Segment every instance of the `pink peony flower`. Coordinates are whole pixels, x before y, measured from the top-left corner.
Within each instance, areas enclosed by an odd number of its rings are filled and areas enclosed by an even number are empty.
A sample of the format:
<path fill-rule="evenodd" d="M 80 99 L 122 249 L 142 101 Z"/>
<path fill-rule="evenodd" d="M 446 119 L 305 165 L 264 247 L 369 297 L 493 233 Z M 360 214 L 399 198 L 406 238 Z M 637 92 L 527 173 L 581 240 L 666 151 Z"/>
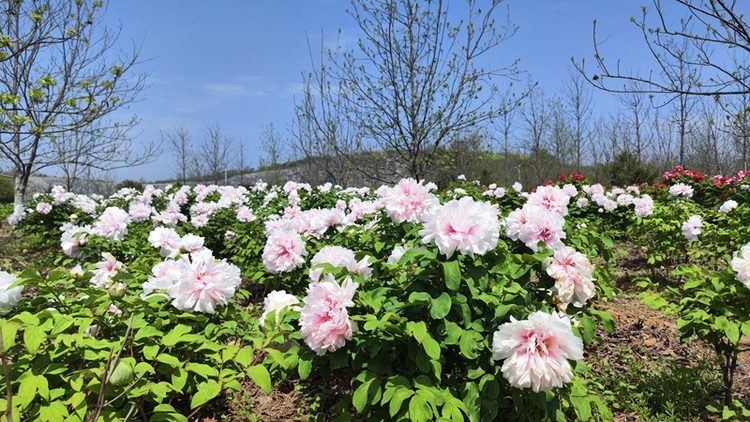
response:
<path fill-rule="evenodd" d="M 527 204 L 530 206 L 538 206 L 559 214 L 566 217 L 569 209 L 567 208 L 570 198 L 563 190 L 555 186 L 539 186 L 536 191 L 530 194 L 527 200 Z"/>
<path fill-rule="evenodd" d="M 649 195 L 644 195 L 639 198 L 634 199 L 635 209 L 635 215 L 641 218 L 645 218 L 651 215 L 655 208 L 653 200 Z"/>
<path fill-rule="evenodd" d="M 555 283 L 554 290 L 561 302 L 566 305 L 572 302 L 576 306 L 580 307 L 593 297 L 595 293 L 594 279 L 592 275 L 593 270 L 593 266 L 585 255 L 568 246 L 562 246 L 556 248 L 552 257 L 546 258 L 544 263 L 548 274 L 555 279 Z"/>
<path fill-rule="evenodd" d="M 40 213 L 45 215 L 49 213 L 52 209 L 52 205 L 48 203 L 44 202 L 39 202 L 36 207 L 36 211 Z"/>
<path fill-rule="evenodd" d="M 690 217 L 684 222 L 682 226 L 682 230 L 683 234 L 688 241 L 697 241 L 698 237 L 701 233 L 701 229 L 704 227 L 702 217 L 698 215 L 694 215 Z"/>
<path fill-rule="evenodd" d="M 189 233 L 179 239 L 178 245 L 178 249 L 181 254 L 188 253 L 192 254 L 196 253 L 200 253 L 208 250 L 204 246 L 205 238 Z"/>
<path fill-rule="evenodd" d="M 518 321 L 511 317 L 511 321 L 500 326 L 493 336 L 493 360 L 504 360 L 502 367 L 503 376 L 516 388 L 531 388 L 536 392 L 550 390 L 572 380 L 573 376 L 572 368 L 567 359 L 578 360 L 583 358 L 583 342 L 573 334 L 570 321 L 567 317 L 561 317 L 554 313 L 549 315 L 541 310 L 529 315 L 528 320 Z"/>
<path fill-rule="evenodd" d="M 562 244 L 561 239 L 565 238 L 566 234 L 563 229 L 565 221 L 561 214 L 537 206 L 524 206 L 520 212 L 513 214 L 517 211 L 512 212 L 506 220 L 506 234 L 512 239 L 520 241 L 535 252 L 538 250 L 538 242 L 543 241 L 549 249 Z"/>
<path fill-rule="evenodd" d="M 96 268 L 93 272 L 94 276 L 90 280 L 91 283 L 98 287 L 108 287 L 112 282 L 112 278 L 119 273 L 123 268 L 123 263 L 118 261 L 110 252 L 103 252 L 101 256 L 105 259 L 97 263 Z"/>
<path fill-rule="evenodd" d="M 18 280 L 16 276 L 4 271 L 0 271 L 0 311 L 9 311 L 18 304 L 22 296 L 23 286 L 21 285 L 11 288 L 8 287 Z"/>
<path fill-rule="evenodd" d="M 723 203 L 720 207 L 718 211 L 720 213 L 725 214 L 738 207 L 738 203 L 734 200 L 727 200 L 727 201 Z"/>
<path fill-rule="evenodd" d="M 108 207 L 94 224 L 94 230 L 96 234 L 105 238 L 122 241 L 128 231 L 127 227 L 131 220 L 129 214 L 125 211 L 117 207 Z"/>
<path fill-rule="evenodd" d="M 693 197 L 694 189 L 690 186 L 682 183 L 678 183 L 669 187 L 669 193 L 672 197 L 683 196 L 689 198 Z"/>
<path fill-rule="evenodd" d="M 484 202 L 477 202 L 469 196 L 454 200 L 432 210 L 424 216 L 424 226 L 419 232 L 423 243 L 435 243 L 442 254 L 450 258 L 456 250 L 465 255 L 484 254 L 498 245 L 500 225 L 497 206 Z"/>
<path fill-rule="evenodd" d="M 63 232 L 61 239 L 61 247 L 65 255 L 74 258 L 81 256 L 81 246 L 87 243 L 87 236 L 93 229 L 89 226 L 80 227 L 78 226 L 68 226 Z"/>
<path fill-rule="evenodd" d="M 237 209 L 236 213 L 236 217 L 238 221 L 243 222 L 251 222 L 257 220 L 257 217 L 253 214 L 251 209 L 246 206 L 242 206 Z"/>
<path fill-rule="evenodd" d="M 314 209 L 305 212 L 306 214 L 308 224 L 307 231 L 309 234 L 317 238 L 321 238 L 326 233 L 329 228 L 341 225 L 345 219 L 345 213 L 341 210 L 333 208 L 335 209 Z"/>
<path fill-rule="evenodd" d="M 145 203 L 131 202 L 129 206 L 129 213 L 130 217 L 133 222 L 142 222 L 147 221 L 151 218 L 152 212 L 151 206 Z"/>
<path fill-rule="evenodd" d="M 181 279 L 183 266 L 183 260 L 167 260 L 155 265 L 152 269 L 153 276 L 143 283 L 142 286 L 144 292 L 141 296 L 141 298 L 145 299 L 151 295 L 154 290 L 167 290 L 174 285 L 179 283 Z"/>
<path fill-rule="evenodd" d="M 299 323 L 301 328 L 302 337 L 308 346 L 319 355 L 323 356 L 327 352 L 333 352 L 343 346 L 356 330 L 356 325 L 349 318 L 347 308 L 354 306 L 353 297 L 359 284 L 352 281 L 350 277 L 346 278 L 340 286 L 329 273 L 323 277 L 323 281 L 311 283 L 307 290 L 307 296 L 303 299 L 304 305 L 301 310 Z"/>
<path fill-rule="evenodd" d="M 172 228 L 162 227 L 158 227 L 151 231 L 148 237 L 148 240 L 152 247 L 160 248 L 160 256 L 165 257 L 174 257 L 179 250 L 180 235 Z"/>
<path fill-rule="evenodd" d="M 266 316 L 275 310 L 276 314 L 275 319 L 275 324 L 278 329 L 280 314 L 283 309 L 300 311 L 301 307 L 295 306 L 300 303 L 297 297 L 287 293 L 283 290 L 279 291 L 273 291 L 268 294 L 264 300 L 264 311 L 260 318 L 260 326 L 264 328 Z"/>
<path fill-rule="evenodd" d="M 422 185 L 422 181 L 418 182 L 411 178 L 402 180 L 392 188 L 388 189 L 383 197 L 383 201 L 386 212 L 393 221 L 397 223 L 401 223 L 405 221 L 415 224 L 420 222 L 424 213 L 428 210 L 439 205 L 439 201 L 437 197 L 430 192 L 428 187 Z M 350 210 L 355 208 L 350 205 Z"/>
<path fill-rule="evenodd" d="M 324 246 L 310 261 L 311 267 L 322 264 L 329 264 L 335 267 L 339 267 L 346 268 L 349 272 L 361 275 L 366 278 L 370 276 L 371 270 L 367 255 L 358 262 L 356 260 L 354 252 L 346 248 L 339 246 Z M 309 274 L 312 281 L 319 281 L 322 272 L 322 268 L 310 268 Z"/>
<path fill-rule="evenodd" d="M 750 289 L 750 243 L 749 243 L 741 247 L 740 251 L 735 251 L 730 264 L 732 269 L 737 272 L 736 279 L 744 284 Z"/>
<path fill-rule="evenodd" d="M 263 262 L 270 272 L 275 274 L 285 272 L 289 272 L 303 265 L 305 261 L 305 257 L 308 253 L 305 248 L 305 244 L 300 235 L 293 231 L 285 229 L 276 229 L 268 237 L 262 256 Z"/>
<path fill-rule="evenodd" d="M 180 259 L 182 266 L 180 281 L 167 289 L 169 296 L 173 298 L 172 305 L 181 311 L 214 313 L 218 305 L 226 306 L 229 300 L 234 294 L 241 282 L 240 269 L 236 266 L 225 261 L 216 261 L 209 250 L 208 251 L 203 253 L 196 253 L 189 256 L 183 255 Z"/>

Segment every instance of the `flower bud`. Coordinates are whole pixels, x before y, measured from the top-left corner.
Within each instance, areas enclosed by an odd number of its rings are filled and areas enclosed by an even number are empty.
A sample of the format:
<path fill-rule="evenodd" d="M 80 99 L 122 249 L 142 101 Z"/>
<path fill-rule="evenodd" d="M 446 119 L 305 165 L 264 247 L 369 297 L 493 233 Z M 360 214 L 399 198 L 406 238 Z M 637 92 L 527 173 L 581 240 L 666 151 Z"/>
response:
<path fill-rule="evenodd" d="M 109 287 L 108 291 L 111 298 L 118 299 L 124 297 L 127 287 L 126 283 L 120 282 L 115 282 Z"/>
<path fill-rule="evenodd" d="M 84 274 L 82 267 L 78 264 L 70 270 L 70 276 L 75 279 L 81 278 Z"/>

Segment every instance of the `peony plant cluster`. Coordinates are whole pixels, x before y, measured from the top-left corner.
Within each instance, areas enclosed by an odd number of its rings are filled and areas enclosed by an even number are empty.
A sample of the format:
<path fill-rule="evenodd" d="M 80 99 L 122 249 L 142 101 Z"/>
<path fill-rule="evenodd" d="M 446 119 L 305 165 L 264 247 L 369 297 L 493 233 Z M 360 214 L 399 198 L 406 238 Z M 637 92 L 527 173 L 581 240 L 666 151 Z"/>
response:
<path fill-rule="evenodd" d="M 52 299 L 53 310 L 73 300 L 95 303 L 106 316 L 88 336 L 106 336 L 111 326 L 130 317 L 138 306 L 151 306 L 197 322 L 183 325 L 183 336 L 227 330 L 241 324 L 230 345 L 251 344 L 260 352 L 248 362 L 262 366 L 276 378 L 326 376 L 345 367 L 352 373 L 350 403 L 354 411 L 374 420 L 396 419 L 420 412 L 434 419 L 453 413 L 487 420 L 532 400 L 536 393 L 549 392 L 545 399 L 582 414 L 594 401 L 570 402 L 568 385 L 585 395 L 585 385 L 576 375 L 586 373 L 583 348 L 592 341 L 597 321 L 612 330 L 612 317 L 590 305 L 607 292 L 612 243 L 605 233 L 611 226 L 628 227 L 636 237 L 639 229 L 672 239 L 669 247 L 687 252 L 711 242 L 722 222 L 740 218 L 745 211 L 742 202 L 727 198 L 704 210 L 695 204 L 705 191 L 682 181 L 681 176 L 666 180 L 671 186 L 632 186 L 609 189 L 576 176 L 525 191 L 519 183 L 507 188 L 462 180 L 441 192 L 431 183 L 407 179 L 375 189 L 289 183 L 276 187 L 260 182 L 248 187 L 209 186 L 124 189 L 107 198 L 75 194 L 56 188 L 16 210 L 7 221 L 16 227 L 32 227 L 53 217 L 61 220 L 55 241 L 62 251 L 66 277 L 93 294 Z M 13 286 L 17 277 L 0 271 L 0 311 L 12 313 L 21 302 L 23 285 Z M 740 283 L 750 287 L 749 245 L 735 253 L 730 265 Z M 138 358 L 173 362 L 158 344 L 151 344 L 147 355 Z M 235 318 L 241 307 L 254 316 L 228 324 L 220 318 Z M 179 383 L 177 363 L 166 383 Z M 166 339 L 171 348 L 181 340 L 177 333 Z M 656 249 L 648 247 L 647 254 L 657 263 Z M 502 402 L 498 397 L 520 397 L 517 401 Z M 203 345 L 201 351 L 228 345 Z M 226 363 L 206 360 L 208 366 Z M 420 394 L 430 395 L 431 405 Z M 204 374 L 203 383 L 214 379 Z"/>

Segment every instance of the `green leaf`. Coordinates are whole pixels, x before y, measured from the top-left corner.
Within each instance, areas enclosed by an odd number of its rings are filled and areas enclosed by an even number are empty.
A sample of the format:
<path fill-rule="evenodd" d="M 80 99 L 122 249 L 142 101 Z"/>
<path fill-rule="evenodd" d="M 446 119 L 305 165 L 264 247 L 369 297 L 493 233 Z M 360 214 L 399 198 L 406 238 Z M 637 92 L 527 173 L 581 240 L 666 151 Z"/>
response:
<path fill-rule="evenodd" d="M 219 395 L 221 391 L 221 386 L 217 381 L 213 380 L 208 380 L 198 385 L 197 393 L 192 397 L 191 402 L 191 409 L 194 409 L 206 403 Z"/>
<path fill-rule="evenodd" d="M 589 345 L 593 340 L 595 335 L 596 327 L 597 329 L 596 322 L 590 316 L 586 315 L 581 315 L 578 319 L 582 324 L 582 339 L 585 345 Z"/>
<path fill-rule="evenodd" d="M 591 408 L 589 400 L 585 397 L 571 395 L 570 400 L 578 416 L 578 420 L 587 421 L 591 416 Z"/>
<path fill-rule="evenodd" d="M 407 323 L 407 331 L 421 344 L 427 334 L 427 329 L 425 323 L 422 321 L 418 322 L 411 322 Z"/>
<path fill-rule="evenodd" d="M 155 412 L 148 420 L 151 422 L 188 422 L 188 420 L 185 416 L 175 412 Z"/>
<path fill-rule="evenodd" d="M 403 401 L 408 398 L 414 395 L 416 393 L 412 390 L 407 388 L 402 387 L 398 387 L 393 394 L 389 404 L 389 413 L 392 418 L 400 411 Z"/>
<path fill-rule="evenodd" d="M 254 358 L 254 351 L 253 347 L 248 345 L 241 348 L 237 354 L 233 359 L 243 367 L 248 367 L 253 362 Z"/>
<path fill-rule="evenodd" d="M 723 331 L 727 338 L 728 338 L 732 345 L 738 345 L 740 338 L 740 333 L 738 324 L 730 321 L 724 316 L 720 316 L 716 318 L 716 326 Z"/>
<path fill-rule="evenodd" d="M 616 322 L 613 318 L 608 312 L 604 311 L 598 310 L 590 306 L 589 311 L 595 318 L 601 321 L 602 325 L 606 332 L 610 333 L 614 332 L 616 326 Z"/>
<path fill-rule="evenodd" d="M 20 398 L 20 406 L 22 410 L 27 409 L 37 395 L 38 385 L 36 377 L 27 372 L 28 375 L 22 378 L 18 391 L 18 395 Z"/>
<path fill-rule="evenodd" d="M 370 404 L 369 399 L 370 395 L 369 390 L 370 387 L 376 379 L 373 375 L 372 377 L 360 385 L 355 391 L 352 397 L 352 403 L 357 411 L 357 412 L 362 413 L 367 407 Z M 368 373 L 368 375 L 372 373 Z"/>
<path fill-rule="evenodd" d="M 446 287 L 450 290 L 455 291 L 459 290 L 461 283 L 461 274 L 460 269 L 459 262 L 455 260 L 442 263 L 445 282 Z"/>
<path fill-rule="evenodd" d="M 231 345 L 223 346 L 223 349 L 221 349 L 221 357 L 222 355 L 221 361 L 222 363 L 230 361 L 235 357 L 239 350 L 239 345 Z M 202 344 L 204 345 L 209 344 L 209 342 Z"/>
<path fill-rule="evenodd" d="M 161 354 L 157 356 L 156 361 L 162 363 L 163 363 L 173 368 L 178 368 L 182 366 L 182 362 L 177 358 L 171 355 L 165 353 L 161 353 Z"/>
<path fill-rule="evenodd" d="M 432 420 L 433 415 L 431 410 L 429 406 L 425 400 L 418 395 L 413 395 L 409 403 L 409 416 L 411 421 L 418 422 L 426 422 Z"/>
<path fill-rule="evenodd" d="M 159 346 L 157 345 L 148 345 L 143 347 L 143 352 L 144 358 L 148 360 L 152 360 L 155 358 L 159 351 Z"/>
<path fill-rule="evenodd" d="M 54 401 L 47 406 L 41 406 L 39 412 L 39 416 L 40 420 L 52 422 L 63 422 L 69 414 L 67 409 L 62 403 L 58 401 Z"/>
<path fill-rule="evenodd" d="M 452 304 L 451 298 L 449 294 L 444 291 L 438 298 L 432 299 L 430 307 L 430 316 L 434 319 L 441 319 L 447 316 L 450 311 Z"/>
<path fill-rule="evenodd" d="M 156 328 L 150 325 L 146 325 L 141 328 L 136 332 L 134 336 L 134 340 L 137 341 L 143 338 L 155 337 L 159 337 L 164 336 L 162 332 Z"/>
<path fill-rule="evenodd" d="M 42 375 L 37 375 L 36 377 L 37 387 L 38 393 L 40 397 L 47 401 L 50 401 L 50 396 L 49 385 L 48 381 L 46 377 Z"/>
<path fill-rule="evenodd" d="M 338 369 L 343 368 L 347 366 L 349 362 L 349 355 L 345 353 L 334 353 L 330 360 L 330 368 L 332 371 Z"/>
<path fill-rule="evenodd" d="M 15 339 L 17 331 L 19 325 L 15 323 L 0 320 L 0 326 L 2 329 L 2 338 L 4 347 L 7 351 L 15 345 Z"/>
<path fill-rule="evenodd" d="M 68 315 L 66 315 L 56 321 L 50 333 L 50 336 L 56 336 L 64 331 L 70 327 L 73 323 L 73 319 Z"/>
<path fill-rule="evenodd" d="M 661 309 L 667 306 L 668 302 L 662 297 L 657 293 L 654 293 L 647 295 L 642 299 L 643 303 L 651 308 L 656 310 Z"/>
<path fill-rule="evenodd" d="M 423 340 L 422 345 L 425 351 L 429 357 L 435 360 L 439 360 L 441 351 L 440 347 L 437 341 L 427 334 Z"/>
<path fill-rule="evenodd" d="M 74 393 L 69 400 L 69 403 L 73 409 L 76 415 L 82 420 L 86 413 L 87 408 L 87 404 L 85 399 L 87 395 L 83 392 L 77 391 L 79 392 Z"/>
<path fill-rule="evenodd" d="M 261 387 L 266 394 L 270 394 L 272 390 L 272 385 L 270 375 L 268 371 L 264 366 L 260 365 L 255 365 L 247 368 L 247 373 L 259 387 Z"/>
<path fill-rule="evenodd" d="M 476 340 L 472 334 L 472 332 L 468 330 L 462 332 L 459 343 L 459 347 L 462 355 L 469 359 L 476 359 L 479 355 L 475 352 L 476 344 Z"/>
<path fill-rule="evenodd" d="M 298 373 L 302 381 L 306 380 L 310 375 L 312 371 L 312 360 L 307 359 L 301 356 L 298 363 Z"/>
<path fill-rule="evenodd" d="M 179 324 L 176 326 L 162 338 L 162 344 L 169 347 L 174 345 L 181 341 L 187 341 L 183 337 L 189 332 L 191 331 L 191 327 L 187 326 L 183 324 Z"/>
<path fill-rule="evenodd" d="M 176 368 L 171 375 L 171 383 L 174 389 L 179 392 L 182 392 L 186 384 L 188 379 L 188 375 L 187 371 L 182 368 Z"/>
<path fill-rule="evenodd" d="M 24 344 L 26 348 L 28 353 L 32 354 L 36 354 L 38 352 L 41 345 L 46 339 L 47 335 L 44 329 L 40 326 L 29 326 L 24 331 Z"/>
<path fill-rule="evenodd" d="M 215 367 L 205 364 L 191 362 L 185 363 L 185 370 L 192 372 L 205 378 L 214 378 L 218 377 L 219 373 Z"/>

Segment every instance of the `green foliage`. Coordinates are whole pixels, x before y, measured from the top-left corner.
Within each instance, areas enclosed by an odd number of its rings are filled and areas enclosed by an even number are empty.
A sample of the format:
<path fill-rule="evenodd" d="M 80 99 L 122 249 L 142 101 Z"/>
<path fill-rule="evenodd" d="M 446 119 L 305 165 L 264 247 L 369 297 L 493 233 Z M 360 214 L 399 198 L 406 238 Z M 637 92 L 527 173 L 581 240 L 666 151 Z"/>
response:
<path fill-rule="evenodd" d="M 595 381 L 612 407 L 621 411 L 634 412 L 640 420 L 674 422 L 696 421 L 701 419 L 697 417 L 712 400 L 712 393 L 721 386 L 721 381 L 710 361 L 702 360 L 691 362 L 690 366 L 681 365 L 674 358 L 667 358 L 665 364 L 646 361 L 634 355 L 628 350 L 615 357 L 624 361 L 618 363 L 626 367 L 625 371 L 614 369 L 607 362 L 603 362 L 605 369 L 603 376 Z"/>
<path fill-rule="evenodd" d="M 12 179 L 3 175 L 0 175 L 0 204 L 9 203 L 13 203 L 14 199 L 14 184 Z"/>
<path fill-rule="evenodd" d="M 128 179 L 126 179 L 119 183 L 115 186 L 115 191 L 117 191 L 124 188 L 129 188 L 134 189 L 138 191 L 143 191 L 144 185 L 143 187 L 143 183 L 136 181 Z"/>
<path fill-rule="evenodd" d="M 110 420 L 148 414 L 160 420 L 187 420 L 183 413 L 200 408 L 224 391 L 241 391 L 240 381 L 248 376 L 269 392 L 271 387 L 269 375 L 265 367 L 253 365 L 254 344 L 251 337 L 243 337 L 253 322 L 245 311 L 230 304 L 211 316 L 176 312 L 166 300 L 157 298 L 143 300 L 135 293 L 146 275 L 138 271 L 139 264 L 132 264 L 131 271 L 117 279 L 126 283 L 133 292 L 120 299 L 113 299 L 106 290 L 92 287 L 86 279 L 75 279 L 63 268 L 53 270 L 44 278 L 33 270 L 23 271 L 19 283 L 37 292 L 35 298 L 21 302 L 10 317 L 0 320 L 12 391 L 12 408 L 17 420 L 86 420 L 96 414 Z M 169 404 L 175 397 L 191 397 L 189 408 L 178 409 Z M 0 396 L 5 397 L 6 383 L 0 383 Z M 7 403 L 3 398 L 0 404 L 4 410 Z M 241 325 L 236 321 L 249 321 Z"/>
<path fill-rule="evenodd" d="M 610 165 L 609 171 L 610 175 L 610 181 L 613 186 L 627 186 L 639 183 L 652 183 L 656 181 L 659 175 L 658 170 L 653 166 L 639 161 L 635 155 L 627 152 L 622 152 L 616 156 L 614 160 Z"/>

